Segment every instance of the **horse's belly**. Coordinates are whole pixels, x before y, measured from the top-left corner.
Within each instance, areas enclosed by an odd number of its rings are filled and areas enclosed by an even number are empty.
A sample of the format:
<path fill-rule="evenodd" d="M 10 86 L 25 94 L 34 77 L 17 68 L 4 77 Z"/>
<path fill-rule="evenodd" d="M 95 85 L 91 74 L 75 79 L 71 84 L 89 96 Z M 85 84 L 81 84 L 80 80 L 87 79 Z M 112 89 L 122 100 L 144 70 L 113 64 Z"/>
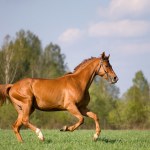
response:
<path fill-rule="evenodd" d="M 44 101 L 46 100 L 42 101 L 43 100 L 39 101 L 35 101 L 34 104 L 35 108 L 41 110 L 46 110 L 44 111 L 49 110 L 64 110 L 64 107 L 58 103 L 54 102 Z"/>
<path fill-rule="evenodd" d="M 35 90 L 34 95 L 35 99 L 34 104 L 37 109 L 44 110 L 50 110 L 54 109 L 52 110 L 56 109 L 61 110 L 59 109 L 64 109 L 63 106 L 63 93 L 61 89 L 60 91 L 57 87 L 57 89 L 53 87 L 54 88 L 50 88 L 44 89 L 45 88 L 36 89 L 36 92 Z"/>

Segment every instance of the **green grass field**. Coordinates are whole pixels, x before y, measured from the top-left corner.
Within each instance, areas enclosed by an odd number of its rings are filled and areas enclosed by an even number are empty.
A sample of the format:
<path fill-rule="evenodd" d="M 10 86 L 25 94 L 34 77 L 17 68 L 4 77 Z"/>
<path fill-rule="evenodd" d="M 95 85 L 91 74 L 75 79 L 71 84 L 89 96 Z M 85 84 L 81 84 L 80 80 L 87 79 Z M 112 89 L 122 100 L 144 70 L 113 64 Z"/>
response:
<path fill-rule="evenodd" d="M 25 143 L 21 143 L 17 142 L 16 138 L 12 130 L 0 130 L 0 150 L 150 150 L 150 131 L 127 130 L 115 130 L 117 131 L 109 130 L 103 130 L 100 137 L 97 142 L 92 141 L 92 139 L 94 132 L 93 130 L 77 130 L 73 132 L 61 132 L 58 130 L 42 130 L 43 133 L 45 137 L 45 141 L 43 142 L 39 141 L 35 134 L 29 130 L 22 130 L 21 133 Z"/>

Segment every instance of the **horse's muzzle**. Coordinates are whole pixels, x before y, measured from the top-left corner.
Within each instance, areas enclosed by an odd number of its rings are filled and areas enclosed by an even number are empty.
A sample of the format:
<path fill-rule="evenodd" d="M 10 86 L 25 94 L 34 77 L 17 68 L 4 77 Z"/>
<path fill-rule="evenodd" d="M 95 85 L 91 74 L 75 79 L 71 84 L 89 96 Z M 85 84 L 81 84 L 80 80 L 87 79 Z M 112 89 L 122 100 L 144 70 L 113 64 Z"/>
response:
<path fill-rule="evenodd" d="M 115 84 L 119 79 L 116 75 L 115 77 L 111 78 L 111 84 Z"/>

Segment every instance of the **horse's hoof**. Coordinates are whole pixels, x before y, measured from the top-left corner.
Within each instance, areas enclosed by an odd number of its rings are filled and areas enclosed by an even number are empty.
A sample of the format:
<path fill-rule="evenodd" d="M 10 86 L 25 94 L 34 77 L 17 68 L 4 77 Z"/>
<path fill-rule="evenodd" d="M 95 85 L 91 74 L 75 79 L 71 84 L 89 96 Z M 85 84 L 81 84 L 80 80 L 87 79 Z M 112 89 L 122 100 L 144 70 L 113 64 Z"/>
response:
<path fill-rule="evenodd" d="M 95 141 L 97 141 L 99 136 L 95 133 L 93 139 L 93 141 L 97 142 Z"/>
<path fill-rule="evenodd" d="M 38 137 L 41 141 L 44 141 L 44 137 L 40 129 L 37 128 L 36 131 L 36 133 Z"/>
<path fill-rule="evenodd" d="M 39 140 L 42 141 L 42 142 L 46 140 L 45 139 L 44 137 Z"/>
<path fill-rule="evenodd" d="M 59 130 L 61 131 L 67 131 L 67 126 L 65 126 L 61 129 Z"/>
<path fill-rule="evenodd" d="M 22 140 L 18 140 L 19 143 L 24 143 L 24 141 Z"/>

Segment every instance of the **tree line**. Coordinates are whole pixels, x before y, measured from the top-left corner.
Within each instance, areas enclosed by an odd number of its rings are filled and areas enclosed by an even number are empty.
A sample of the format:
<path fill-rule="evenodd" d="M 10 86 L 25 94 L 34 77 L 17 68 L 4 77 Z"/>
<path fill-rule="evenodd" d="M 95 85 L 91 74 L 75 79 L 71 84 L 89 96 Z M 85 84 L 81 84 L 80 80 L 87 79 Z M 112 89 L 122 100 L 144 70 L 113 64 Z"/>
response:
<path fill-rule="evenodd" d="M 66 67 L 66 66 L 64 62 L 65 58 L 65 54 L 61 54 L 61 50 L 59 46 L 56 44 L 50 43 L 44 48 L 42 48 L 42 45 L 40 39 L 35 35 L 31 32 L 29 31 L 20 30 L 20 31 L 16 33 L 16 36 L 13 40 L 8 34 L 4 39 L 4 40 L 3 44 L 0 49 L 0 64 L 1 62 L 0 69 L 0 83 L 12 83 L 22 78 L 29 77 L 43 77 L 41 78 L 56 77 L 61 75 L 65 73 Z"/>
<path fill-rule="evenodd" d="M 114 85 L 111 85 L 101 78 L 96 78 L 93 83 L 90 89 L 91 100 L 89 106 L 91 110 L 98 114 L 100 122 L 102 129 L 150 129 L 150 85 L 146 79 L 142 71 L 137 71 L 134 76 L 132 86 L 119 98 L 119 88 Z M 0 84 L 4 84 L 13 83 L 23 78 L 29 77 L 40 78 L 55 78 L 60 76 L 64 74 L 68 71 L 68 67 L 65 63 L 65 55 L 61 53 L 61 49 L 58 44 L 49 43 L 44 49 L 42 46 L 41 41 L 38 36 L 30 31 L 19 30 L 21 31 L 17 32 L 15 38 L 13 38 L 8 35 L 5 37 L 1 47 L 0 48 Z M 67 112 L 43 112 L 36 110 L 31 116 L 31 122 L 39 127 L 44 128 L 60 128 L 65 125 L 74 123 L 77 120 Z M 0 108 L 0 128 L 4 129 L 11 128 L 11 124 L 16 120 L 17 114 L 15 110 L 8 100 L 4 106 Z M 88 128 L 90 129 L 94 127 L 94 123 L 92 119 L 87 118 L 81 128 Z"/>

